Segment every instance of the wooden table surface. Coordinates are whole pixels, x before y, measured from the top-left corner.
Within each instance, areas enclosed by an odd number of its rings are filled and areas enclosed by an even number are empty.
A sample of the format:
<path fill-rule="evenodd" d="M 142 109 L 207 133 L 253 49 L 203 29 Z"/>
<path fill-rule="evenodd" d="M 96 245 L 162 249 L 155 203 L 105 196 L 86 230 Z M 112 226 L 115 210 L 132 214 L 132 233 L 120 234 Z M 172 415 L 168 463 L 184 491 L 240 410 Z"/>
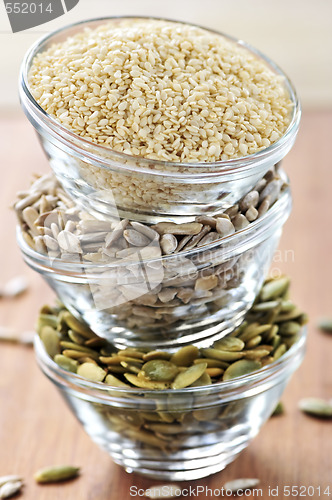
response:
<path fill-rule="evenodd" d="M 301 413 L 297 408 L 298 399 L 309 396 L 332 398 L 332 335 L 321 333 L 315 326 L 320 315 L 332 315 L 332 233 L 331 229 L 332 179 L 331 140 L 332 112 L 308 112 L 304 114 L 298 140 L 283 164 L 291 178 L 294 200 L 294 209 L 287 223 L 273 267 L 288 273 L 292 279 L 292 297 L 310 316 L 308 348 L 305 360 L 293 377 L 283 396 L 286 413 L 267 422 L 251 445 L 224 471 L 203 480 L 183 484 L 183 486 L 221 488 L 226 481 L 241 477 L 259 477 L 262 494 L 254 495 L 262 498 L 270 498 L 269 489 L 279 487 L 278 498 L 284 498 L 283 487 L 316 487 L 314 498 L 332 498 L 331 452 L 332 438 L 332 422 L 315 419 Z M 146 488 L 158 482 L 134 474 L 130 475 L 113 463 L 109 456 L 90 440 L 62 400 L 54 387 L 37 368 L 32 348 L 1 343 L 0 348 L 0 475 L 18 473 L 24 477 L 26 484 L 22 497 L 27 500 L 126 500 L 132 498 L 129 487 Z M 22 297 L 14 299 L 0 299 L 0 326 L 12 327 L 21 332 L 33 329 L 38 310 L 43 303 L 53 300 L 53 295 L 39 275 L 31 271 L 23 262 L 15 242 L 15 217 L 9 209 L 17 190 L 27 188 L 33 172 L 46 172 L 49 168 L 31 126 L 23 116 L 9 117 L 0 119 L 1 156 L 0 211 L 1 222 L 0 231 L 1 284 L 15 275 L 25 275 L 29 281 L 29 289 Z M 33 474 L 40 467 L 62 463 L 77 464 L 83 468 L 80 478 L 65 484 L 41 486 L 34 483 Z M 200 499 L 213 498 L 208 491 L 195 496 Z M 326 486 L 330 486 L 330 495 L 323 495 Z M 310 497 L 310 492 L 302 489 L 304 497 Z"/>

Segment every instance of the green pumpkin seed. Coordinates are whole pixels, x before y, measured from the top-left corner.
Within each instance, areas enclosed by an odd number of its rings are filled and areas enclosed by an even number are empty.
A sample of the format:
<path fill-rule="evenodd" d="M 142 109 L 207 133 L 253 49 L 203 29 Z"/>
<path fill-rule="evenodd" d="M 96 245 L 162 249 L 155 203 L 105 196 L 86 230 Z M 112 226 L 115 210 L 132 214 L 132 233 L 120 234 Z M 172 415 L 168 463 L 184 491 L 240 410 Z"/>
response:
<path fill-rule="evenodd" d="M 85 378 L 94 382 L 101 382 L 105 379 L 107 372 L 100 367 L 92 363 L 83 363 L 83 364 L 79 366 L 77 370 L 77 374 Z"/>
<path fill-rule="evenodd" d="M 72 342 L 79 345 L 83 345 L 86 339 L 75 331 L 69 329 L 67 333 L 67 334 Z"/>
<path fill-rule="evenodd" d="M 226 370 L 223 375 L 223 380 L 225 381 L 229 380 L 249 374 L 261 368 L 261 363 L 257 361 L 251 360 L 239 360 L 229 366 Z"/>
<path fill-rule="evenodd" d="M 246 349 L 250 349 L 259 345 L 262 341 L 262 336 L 258 335 L 257 336 L 250 339 L 245 345 L 245 347 Z"/>
<path fill-rule="evenodd" d="M 215 420 L 218 416 L 220 411 L 220 406 L 216 406 L 216 407 L 204 409 L 194 410 L 192 414 L 194 418 L 198 421 L 203 421 L 201 422 L 207 421 L 211 421 Z"/>
<path fill-rule="evenodd" d="M 172 424 L 172 425 L 165 423 L 149 423 L 145 425 L 146 428 L 151 430 L 154 432 L 159 432 L 159 433 L 172 435 L 177 434 L 183 432 L 183 428 L 181 425 L 177 424 Z"/>
<path fill-rule="evenodd" d="M 88 339 L 95 337 L 95 334 L 84 324 L 75 318 L 72 314 L 67 311 L 63 314 L 63 319 L 68 326 L 71 330 L 75 331 L 85 338 Z"/>
<path fill-rule="evenodd" d="M 236 337 L 226 337 L 218 341 L 213 344 L 213 348 L 216 349 L 223 351 L 241 351 L 244 347 L 244 342 L 240 339 Z"/>
<path fill-rule="evenodd" d="M 287 348 L 285 344 L 283 343 L 278 346 L 274 353 L 274 359 L 277 360 L 286 352 Z"/>
<path fill-rule="evenodd" d="M 205 371 L 197 380 L 190 385 L 190 387 L 197 387 L 206 385 L 210 385 L 212 382 L 210 375 Z"/>
<path fill-rule="evenodd" d="M 43 326 L 40 333 L 40 337 L 49 356 L 51 356 L 53 359 L 55 355 L 60 354 L 61 350 L 60 345 L 60 340 L 58 332 L 53 328 L 50 326 Z"/>
<path fill-rule="evenodd" d="M 224 369 L 220 368 L 206 368 L 206 373 L 212 378 L 218 377 L 222 375 L 224 373 Z"/>
<path fill-rule="evenodd" d="M 332 404 L 331 404 L 323 399 L 311 397 L 302 399 L 299 403 L 299 408 L 304 412 L 316 417 L 327 418 L 332 418 Z"/>
<path fill-rule="evenodd" d="M 280 302 L 276 301 L 265 301 L 267 302 L 262 302 L 254 305 L 251 309 L 255 312 L 266 312 L 272 310 L 278 306 Z"/>
<path fill-rule="evenodd" d="M 174 389 L 181 389 L 189 386 L 199 379 L 205 371 L 207 367 L 207 363 L 201 363 L 199 364 L 193 365 L 183 372 L 178 374 L 173 382 L 171 387 Z"/>
<path fill-rule="evenodd" d="M 281 277 L 281 278 L 273 280 L 263 285 L 262 289 L 260 293 L 260 297 L 263 302 L 271 300 L 269 299 L 274 299 L 281 296 L 286 292 L 288 288 L 291 280 L 287 277 Z"/>
<path fill-rule="evenodd" d="M 96 361 L 98 361 L 98 354 L 96 353 L 87 353 L 80 350 L 72 349 L 66 349 L 62 351 L 62 354 L 70 358 L 79 360 L 84 357 L 87 356 L 91 357 L 92 358 Z"/>
<path fill-rule="evenodd" d="M 36 327 L 37 333 L 41 334 L 40 333 L 41 331 L 44 326 L 49 326 L 55 329 L 57 329 L 58 321 L 58 319 L 56 315 L 46 314 L 39 314 L 39 315 Z"/>
<path fill-rule="evenodd" d="M 58 482 L 74 478 L 79 474 L 80 469 L 81 468 L 67 465 L 60 466 L 48 467 L 38 471 L 34 474 L 34 478 L 36 482 L 41 483 L 49 483 Z"/>
<path fill-rule="evenodd" d="M 65 356 L 61 354 L 58 354 L 54 356 L 54 361 L 63 369 L 69 371 L 73 373 L 77 373 L 78 363 L 78 361 L 72 359 Z"/>
<path fill-rule="evenodd" d="M 318 327 L 318 328 L 325 332 L 330 333 L 332 332 L 332 319 L 330 318 L 322 318 L 319 320 Z"/>
<path fill-rule="evenodd" d="M 143 365 L 142 370 L 143 375 L 150 380 L 159 381 L 170 381 L 174 380 L 179 371 L 178 367 L 170 361 L 164 360 L 151 360 Z"/>
<path fill-rule="evenodd" d="M 178 366 L 190 366 L 197 357 L 198 359 L 199 353 L 199 349 L 195 346 L 185 346 L 177 351 L 175 354 L 173 354 L 170 360 L 172 363 Z"/>
<path fill-rule="evenodd" d="M 143 355 L 143 359 L 144 361 L 148 361 L 156 359 L 159 359 L 170 360 L 172 355 L 170 353 L 163 351 L 152 351 L 148 353 L 146 353 Z"/>
<path fill-rule="evenodd" d="M 274 410 L 271 416 L 276 416 L 280 415 L 284 413 L 284 407 L 282 402 L 280 401 L 279 401 Z"/>
<path fill-rule="evenodd" d="M 302 311 L 298 308 L 296 308 L 291 311 L 283 313 L 279 313 L 275 319 L 276 322 L 279 323 L 287 321 L 294 320 L 298 318 L 302 315 Z"/>
<path fill-rule="evenodd" d="M 131 384 L 137 387 L 154 390 L 164 390 L 170 388 L 170 384 L 167 382 L 153 381 L 146 379 L 138 377 L 138 376 L 131 373 L 125 373 L 124 376 Z"/>
<path fill-rule="evenodd" d="M 120 380 L 116 377 L 111 374 L 108 374 L 106 377 L 104 382 L 108 385 L 115 387 L 131 387 L 127 384 L 126 384 Z"/>
<path fill-rule="evenodd" d="M 199 358 L 195 360 L 194 359 L 194 364 L 205 363 L 207 363 L 207 367 L 210 368 L 219 368 L 226 369 L 229 365 L 229 363 L 215 359 L 211 358 L 207 358 L 203 357 L 205 358 Z"/>
<path fill-rule="evenodd" d="M 245 357 L 245 359 L 256 360 L 257 360 L 264 357 L 269 355 L 270 354 L 270 350 L 263 349 L 259 349 L 255 348 L 257 349 L 244 351 Z"/>
<path fill-rule="evenodd" d="M 201 349 L 201 352 L 208 357 L 223 361 L 233 361 L 238 360 L 244 357 L 244 356 L 243 352 L 231 351 L 223 351 L 219 349 L 209 348 L 203 348 L 205 349 Z"/>
<path fill-rule="evenodd" d="M 282 323 L 279 328 L 279 331 L 280 335 L 284 335 L 286 336 L 291 335 L 289 336 L 298 334 L 301 329 L 301 325 L 294 321 L 288 321 L 283 323 Z"/>

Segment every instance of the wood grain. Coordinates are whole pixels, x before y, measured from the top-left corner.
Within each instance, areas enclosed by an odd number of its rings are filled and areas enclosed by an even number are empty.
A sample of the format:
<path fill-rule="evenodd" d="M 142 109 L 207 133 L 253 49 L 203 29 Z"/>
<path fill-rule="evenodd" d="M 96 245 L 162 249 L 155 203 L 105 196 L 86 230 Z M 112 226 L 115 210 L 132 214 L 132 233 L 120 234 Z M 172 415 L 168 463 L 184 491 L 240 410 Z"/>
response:
<path fill-rule="evenodd" d="M 292 275 L 292 296 L 310 315 L 308 350 L 305 360 L 287 388 L 283 398 L 286 408 L 286 415 L 271 419 L 252 443 L 226 470 L 209 478 L 183 485 L 219 488 L 228 480 L 240 477 L 260 477 L 263 494 L 259 498 L 270 498 L 267 488 L 279 486 L 279 498 L 284 498 L 280 490 L 284 485 L 324 487 L 329 485 L 332 493 L 331 460 L 332 424 L 314 419 L 300 413 L 297 408 L 298 399 L 307 396 L 332 397 L 332 336 L 318 331 L 314 326 L 321 315 L 332 315 L 332 266 L 331 195 L 332 177 L 331 144 L 332 112 L 312 112 L 304 114 L 298 139 L 294 148 L 283 164 L 291 178 L 294 200 L 294 210 L 285 228 L 280 249 L 272 266 Z M 105 500 L 130 499 L 130 485 L 146 488 L 157 482 L 134 475 L 129 475 L 119 467 L 87 437 L 52 385 L 40 372 L 36 366 L 32 348 L 1 344 L 0 349 L 0 475 L 18 473 L 23 475 L 26 482 L 23 498 L 27 500 Z M 13 213 L 8 209 L 17 190 L 26 188 L 33 172 L 46 172 L 49 167 L 31 127 L 23 117 L 0 120 L 1 154 L 0 214 L 1 220 L 1 283 L 18 274 L 26 274 L 30 283 L 29 291 L 17 300 L 0 300 L 0 325 L 16 328 L 20 331 L 32 330 L 39 307 L 45 302 L 52 301 L 53 295 L 38 275 L 29 270 L 23 263 L 15 242 L 15 222 Z M 79 479 L 57 486 L 37 486 L 31 477 L 39 467 L 60 463 L 79 464 L 83 472 Z M 208 491 L 195 497 L 200 499 L 213 498 Z"/>

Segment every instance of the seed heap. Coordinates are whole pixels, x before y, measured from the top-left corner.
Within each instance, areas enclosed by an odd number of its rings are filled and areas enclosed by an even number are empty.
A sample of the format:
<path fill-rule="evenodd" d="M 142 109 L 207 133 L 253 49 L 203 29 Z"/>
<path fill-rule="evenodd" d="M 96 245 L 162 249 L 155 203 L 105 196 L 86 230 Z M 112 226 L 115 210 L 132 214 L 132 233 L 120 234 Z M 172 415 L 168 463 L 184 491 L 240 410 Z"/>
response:
<path fill-rule="evenodd" d="M 158 326 L 161 335 L 171 336 L 170 329 L 185 321 L 194 321 L 202 315 L 217 313 L 227 300 L 233 300 L 235 292 L 241 294 L 243 277 L 251 264 L 259 255 L 260 247 L 249 250 L 242 255 L 225 260 L 223 253 L 223 238 L 243 229 L 254 222 L 255 217 L 261 217 L 283 193 L 287 186 L 277 169 L 268 172 L 259 182 L 238 204 L 215 216 L 198 216 L 194 222 L 181 224 L 163 222 L 152 226 L 124 219 L 119 222 L 101 221 L 82 211 L 68 196 L 51 175 L 45 176 L 35 181 L 29 191 L 22 192 L 15 208 L 25 241 L 38 252 L 67 261 L 86 264 L 84 270 L 87 279 L 92 273 L 99 278 L 94 280 L 93 297 L 89 284 L 78 283 L 76 292 L 94 307 L 107 312 L 109 322 L 113 314 L 117 322 L 137 333 L 146 340 Z M 203 247 L 219 239 L 221 243 L 214 250 Z M 198 251 L 187 256 L 184 252 L 195 249 Z M 173 256 L 171 260 L 160 259 L 164 255 Z M 227 295 L 228 290 L 233 290 L 233 296 Z M 93 264 L 99 265 L 97 270 Z"/>
<path fill-rule="evenodd" d="M 239 45 L 209 31 L 185 24 L 155 20 L 117 20 L 92 29 L 87 29 L 56 44 L 35 56 L 29 75 L 29 84 L 33 96 L 45 111 L 78 135 L 115 150 L 142 157 L 177 162 L 210 162 L 245 156 L 266 148 L 282 136 L 290 121 L 291 103 L 283 82 L 263 61 Z"/>
<path fill-rule="evenodd" d="M 179 389 L 194 385 L 206 385 L 245 375 L 277 360 L 295 343 L 302 326 L 308 319 L 287 297 L 290 280 L 286 277 L 266 281 L 253 307 L 247 314 L 245 321 L 230 335 L 216 342 L 212 347 L 199 349 L 195 346 L 186 346 L 173 353 L 162 351 L 150 351 L 134 349 L 126 349 L 115 351 L 112 345 L 92 332 L 88 327 L 76 319 L 62 306 L 52 308 L 45 306 L 41 311 L 38 322 L 38 331 L 48 354 L 63 368 L 95 382 L 104 382 L 109 385 L 125 387 L 131 386 L 149 389 Z"/>
<path fill-rule="evenodd" d="M 288 298 L 289 279 L 285 277 L 267 281 L 242 325 L 229 336 L 217 341 L 211 348 L 199 349 L 194 346 L 186 346 L 173 353 L 162 351 L 149 351 L 142 349 L 124 349 L 116 352 L 113 346 L 97 336 L 61 306 L 52 308 L 47 305 L 42 309 L 38 321 L 37 330 L 48 354 L 63 369 L 91 381 L 99 383 L 118 399 L 120 394 L 112 392 L 112 387 L 127 389 L 131 388 L 152 390 L 154 395 L 148 395 L 148 406 L 140 405 L 138 397 L 135 408 L 127 409 L 125 405 L 115 407 L 91 402 L 91 411 L 96 411 L 96 418 L 101 419 L 106 431 L 112 433 L 112 442 L 122 443 L 122 439 L 134 441 L 136 448 L 144 447 L 159 450 L 160 457 L 184 448 L 194 448 L 198 435 L 220 433 L 220 437 L 247 415 L 250 399 L 224 402 L 221 391 L 220 403 L 209 403 L 209 392 L 212 384 L 220 382 L 221 390 L 223 382 L 247 375 L 279 359 L 298 340 L 302 324 L 306 324 L 307 318 Z M 183 388 L 204 386 L 206 391 L 203 395 L 184 396 L 176 391 Z M 135 394 L 128 392 L 127 396 L 135 400 Z M 165 394 L 164 389 L 172 389 Z"/>
<path fill-rule="evenodd" d="M 101 221 L 81 209 L 69 196 L 52 174 L 47 174 L 36 179 L 27 191 L 19 192 L 14 207 L 25 241 L 36 251 L 43 254 L 47 253 L 50 257 L 71 260 L 73 254 L 79 255 L 82 261 L 101 262 L 109 262 L 115 259 L 122 259 L 139 250 L 143 253 L 142 258 L 147 259 L 173 254 L 201 247 L 243 229 L 256 220 L 263 216 L 278 199 L 287 186 L 284 179 L 279 175 L 278 167 L 267 172 L 254 188 L 243 197 L 237 204 L 222 212 L 213 216 L 204 215 L 196 217 L 195 222 L 182 224 L 170 222 L 162 222 L 152 226 L 124 219 L 119 222 Z"/>

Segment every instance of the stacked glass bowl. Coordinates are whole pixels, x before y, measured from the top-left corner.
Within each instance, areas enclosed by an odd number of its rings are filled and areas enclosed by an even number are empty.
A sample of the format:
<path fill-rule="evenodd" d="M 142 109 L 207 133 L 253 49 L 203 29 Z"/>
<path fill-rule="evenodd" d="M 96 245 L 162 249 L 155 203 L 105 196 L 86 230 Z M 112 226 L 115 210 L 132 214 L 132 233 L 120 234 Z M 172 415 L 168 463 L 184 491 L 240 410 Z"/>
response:
<path fill-rule="evenodd" d="M 166 349 L 170 352 L 189 344 L 205 347 L 230 334 L 240 325 L 255 299 L 266 277 L 285 222 L 291 212 L 291 196 L 286 175 L 280 168 L 281 161 L 292 147 L 299 127 L 300 107 L 293 85 L 276 65 L 251 47 L 236 41 L 265 62 L 278 78 L 282 77 L 292 103 L 291 119 L 288 128 L 279 140 L 266 148 L 246 157 L 211 163 L 173 163 L 130 156 L 93 143 L 68 130 L 39 106 L 29 89 L 28 74 L 35 56 L 85 28 L 94 28 L 110 19 L 98 19 L 72 25 L 45 37 L 29 50 L 23 61 L 20 78 L 20 97 L 23 110 L 34 127 L 57 180 L 50 176 L 44 181 L 37 180 L 29 195 L 38 211 L 40 197 L 53 192 L 52 210 L 39 214 L 32 231 L 24 216 L 27 203 L 24 197 L 15 204 L 21 224 L 17 231 L 17 240 L 26 263 L 41 274 L 71 314 L 114 347 L 151 350 Z M 90 382 L 59 367 L 47 354 L 40 339 L 36 338 L 36 355 L 42 370 L 54 382 L 92 439 L 108 451 L 115 461 L 126 468 L 154 477 L 183 480 L 202 477 L 222 469 L 246 446 L 272 412 L 290 376 L 302 359 L 305 340 L 303 336 L 281 359 L 254 373 L 232 381 L 179 390 L 151 391 L 138 388 L 121 388 Z M 180 414 L 187 424 L 179 446 L 173 448 L 158 446 L 137 439 L 137 433 L 123 435 L 117 414 L 123 414 L 134 422 L 142 415 L 158 411 L 165 421 L 170 418 L 169 403 L 171 399 L 173 419 Z M 42 236 L 48 236 L 53 244 L 35 243 L 35 226 L 42 226 Z M 196 411 L 202 417 L 194 421 L 191 414 Z M 255 216 L 246 216 L 250 208 L 254 209 Z"/>

